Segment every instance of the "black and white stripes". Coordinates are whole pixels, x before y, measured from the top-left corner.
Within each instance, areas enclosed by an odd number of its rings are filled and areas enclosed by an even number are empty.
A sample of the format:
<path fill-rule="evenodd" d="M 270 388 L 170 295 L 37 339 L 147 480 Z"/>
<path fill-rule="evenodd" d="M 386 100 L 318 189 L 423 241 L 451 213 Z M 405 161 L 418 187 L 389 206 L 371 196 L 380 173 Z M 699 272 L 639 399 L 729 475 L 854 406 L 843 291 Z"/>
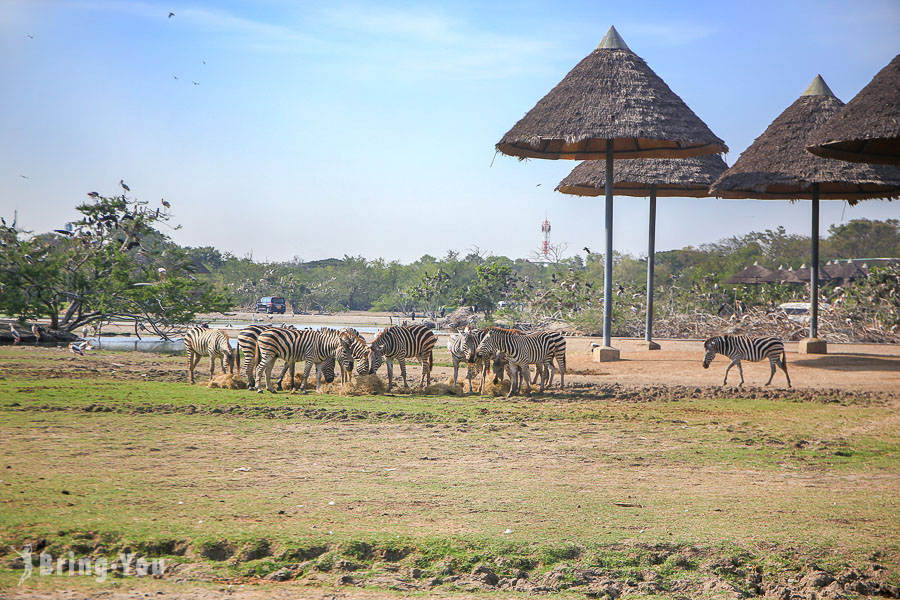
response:
<path fill-rule="evenodd" d="M 184 342 L 188 364 L 189 378 L 191 384 L 195 383 L 194 376 L 194 370 L 202 356 L 210 356 L 210 380 L 214 375 L 216 358 L 221 359 L 222 372 L 225 373 L 225 361 L 227 360 L 230 372 L 233 373 L 232 353 L 227 334 L 223 331 L 202 326 L 189 329 L 185 335 Z"/>
<path fill-rule="evenodd" d="M 486 333 L 478 347 L 478 352 L 486 356 L 497 356 L 502 359 L 506 358 L 509 362 L 511 385 L 507 397 L 518 394 L 518 372 L 521 371 L 529 391 L 531 386 L 529 379 L 529 365 L 535 364 L 541 376 L 540 392 L 544 392 L 545 382 L 545 373 L 544 369 L 548 361 L 552 360 L 553 356 L 548 337 L 539 335 L 526 335 L 517 330 L 490 327 L 486 329 Z"/>
<path fill-rule="evenodd" d="M 732 366 L 737 365 L 741 376 L 741 386 L 744 382 L 741 360 L 746 360 L 754 362 L 768 358 L 771 370 L 769 379 L 765 385 L 770 385 L 778 365 L 784 372 L 787 380 L 788 387 L 792 387 L 786 366 L 786 357 L 783 343 L 780 339 L 773 337 L 761 337 L 753 338 L 741 335 L 724 335 L 707 339 L 704 344 L 706 352 L 702 366 L 706 369 L 718 353 L 730 357 L 731 362 L 726 369 L 723 387 L 727 382 L 728 373 Z"/>
<path fill-rule="evenodd" d="M 387 362 L 388 380 L 388 392 L 392 385 L 392 364 L 395 359 L 399 362 L 404 385 L 408 387 L 406 371 L 406 359 L 411 358 L 416 358 L 422 363 L 423 369 L 421 385 L 430 385 L 430 377 L 433 364 L 433 349 L 436 343 L 436 336 L 429 328 L 423 325 L 405 325 L 390 327 L 382 331 L 371 344 L 369 373 L 374 373 L 381 358 Z"/>

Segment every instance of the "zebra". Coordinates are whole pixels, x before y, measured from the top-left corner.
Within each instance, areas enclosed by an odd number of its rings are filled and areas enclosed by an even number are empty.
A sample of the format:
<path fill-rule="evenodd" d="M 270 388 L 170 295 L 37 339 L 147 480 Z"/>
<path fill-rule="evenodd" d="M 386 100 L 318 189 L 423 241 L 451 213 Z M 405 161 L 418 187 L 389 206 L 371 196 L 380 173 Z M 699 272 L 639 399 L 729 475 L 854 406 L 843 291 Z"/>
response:
<path fill-rule="evenodd" d="M 763 337 L 753 338 L 742 335 L 724 335 L 710 338 L 705 341 L 704 346 L 706 352 L 703 363 L 703 368 L 707 368 L 718 353 L 729 357 L 731 362 L 726 369 L 723 387 L 727 384 L 728 373 L 732 366 L 737 365 L 741 378 L 741 387 L 744 383 L 741 359 L 755 362 L 768 358 L 771 370 L 769 379 L 765 385 L 768 386 L 771 382 L 776 371 L 776 365 L 784 371 L 788 387 L 792 387 L 786 365 L 786 356 L 783 343 L 780 339 L 773 337 Z"/>
<path fill-rule="evenodd" d="M 387 363 L 388 379 L 388 392 L 392 386 L 392 368 L 394 358 L 399 362 L 404 385 L 408 387 L 406 369 L 406 358 L 417 358 L 422 364 L 422 380 L 421 385 L 430 385 L 431 371 L 433 364 L 433 350 L 436 343 L 436 335 L 425 325 L 399 325 L 389 327 L 378 334 L 370 346 L 369 361 L 369 373 L 374 373 L 382 359 Z"/>
<path fill-rule="evenodd" d="M 239 373 L 245 373 L 248 385 L 251 390 L 254 386 L 254 375 L 257 364 L 253 361 L 257 360 L 256 353 L 257 341 L 260 333 L 276 326 L 267 324 L 265 325 L 251 325 L 241 330 L 237 338 L 237 348 L 235 358 L 235 365 L 240 364 L 239 369 Z M 276 387 L 280 388 L 282 379 L 289 365 L 286 362 L 280 376 L 276 379 Z M 293 329 L 293 326 L 284 323 L 277 327 Z"/>
<path fill-rule="evenodd" d="M 312 366 L 316 365 L 316 390 L 321 392 L 321 380 L 324 374 L 323 369 L 328 362 L 332 361 L 332 369 L 334 359 L 350 353 L 350 340 L 348 335 L 329 328 L 318 330 L 304 330 L 282 329 L 277 327 L 264 330 L 258 337 L 257 344 L 258 364 L 256 368 L 256 390 L 262 394 L 262 375 L 266 376 L 266 389 L 275 394 L 271 379 L 271 372 L 276 358 L 282 358 L 291 367 L 291 389 L 294 389 L 294 363 L 301 360 L 306 362 L 300 390 L 305 392 L 307 380 Z M 326 378 L 326 382 L 333 381 L 334 376 L 332 371 L 331 381 Z"/>
<path fill-rule="evenodd" d="M 564 380 L 566 368 L 566 343 L 565 339 L 561 333 L 554 331 L 531 333 L 530 335 L 539 336 L 546 338 L 551 350 L 551 359 L 545 364 L 549 371 L 549 379 L 547 385 L 551 387 L 556 370 L 553 364 L 554 358 L 559 368 L 560 376 L 560 389 L 564 389 Z M 536 371 L 532 384 L 536 383 L 540 373 Z"/>
<path fill-rule="evenodd" d="M 530 393 L 531 387 L 529 365 L 535 364 L 541 376 L 540 391 L 544 391 L 546 375 L 546 365 L 552 358 L 552 352 L 548 338 L 544 336 L 526 335 L 517 330 L 513 330 L 496 327 L 486 328 L 486 333 L 478 347 L 478 352 L 486 356 L 496 356 L 501 359 L 507 358 L 509 362 L 511 383 L 507 398 L 518 393 L 519 384 L 518 379 L 518 371 L 522 370 L 524 380 Z"/>
<path fill-rule="evenodd" d="M 362 371 L 357 369 L 358 374 L 368 374 L 368 366 L 369 348 L 361 334 L 355 328 L 349 327 L 340 329 L 340 334 L 348 340 L 349 344 L 349 352 L 343 353 L 340 359 L 342 390 L 345 382 L 349 383 L 351 381 L 355 360 L 360 360 L 360 366 L 363 367 Z"/>
<path fill-rule="evenodd" d="M 194 370 L 201 357 L 207 354 L 210 358 L 210 381 L 214 377 L 216 357 L 220 358 L 223 375 L 225 371 L 225 363 L 227 359 L 229 366 L 229 372 L 233 374 L 234 368 L 231 349 L 228 336 L 224 331 L 203 326 L 190 328 L 186 333 L 184 340 L 188 365 L 190 383 L 195 384 Z"/>
<path fill-rule="evenodd" d="M 454 371 L 452 383 L 455 387 L 458 377 L 458 369 L 461 362 L 467 362 L 467 378 L 469 382 L 469 393 L 473 393 L 473 386 L 472 381 L 476 368 L 481 369 L 481 385 L 479 393 L 483 391 L 486 373 L 489 368 L 489 358 L 478 354 L 477 348 L 485 334 L 485 330 L 474 329 L 467 325 L 463 331 L 451 335 L 447 343 L 447 347 L 451 355 Z"/>

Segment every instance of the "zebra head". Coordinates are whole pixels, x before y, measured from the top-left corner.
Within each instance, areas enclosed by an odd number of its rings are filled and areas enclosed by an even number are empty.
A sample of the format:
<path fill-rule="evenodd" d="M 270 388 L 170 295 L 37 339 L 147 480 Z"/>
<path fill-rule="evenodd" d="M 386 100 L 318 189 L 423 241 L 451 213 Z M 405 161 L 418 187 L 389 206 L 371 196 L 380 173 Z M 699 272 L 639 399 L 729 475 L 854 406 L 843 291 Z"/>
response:
<path fill-rule="evenodd" d="M 467 326 L 463 334 L 464 338 L 465 358 L 466 362 L 471 364 L 477 359 L 479 342 L 477 337 L 471 329 Z"/>
<path fill-rule="evenodd" d="M 354 358 L 351 338 L 342 333 L 340 337 L 341 344 L 335 349 L 334 360 L 339 364 L 340 364 L 344 372 L 352 372 L 354 365 Z"/>
<path fill-rule="evenodd" d="M 360 375 L 375 374 L 384 361 L 382 350 L 373 346 L 369 346 L 365 351 L 364 356 L 356 367 L 356 373 Z"/>
<path fill-rule="evenodd" d="M 719 336 L 707 339 L 704 343 L 705 355 L 702 368 L 707 369 L 719 351 L 719 343 L 721 339 Z"/>
<path fill-rule="evenodd" d="M 489 330 L 484 336 L 476 348 L 476 354 L 486 357 L 494 355 L 498 350 L 496 340 L 494 339 L 493 332 Z"/>
<path fill-rule="evenodd" d="M 332 383 L 335 378 L 335 360 L 336 360 L 334 356 L 329 356 L 326 360 L 321 363 L 321 373 L 326 383 Z"/>

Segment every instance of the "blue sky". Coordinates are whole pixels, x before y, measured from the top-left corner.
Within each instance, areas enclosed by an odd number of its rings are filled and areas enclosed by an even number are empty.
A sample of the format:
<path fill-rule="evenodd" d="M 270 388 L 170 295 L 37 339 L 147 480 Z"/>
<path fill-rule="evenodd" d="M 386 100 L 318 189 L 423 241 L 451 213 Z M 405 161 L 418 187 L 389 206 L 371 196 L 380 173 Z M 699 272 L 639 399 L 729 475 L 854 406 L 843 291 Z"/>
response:
<path fill-rule="evenodd" d="M 513 257 L 528 257 L 538 246 L 545 213 L 553 224 L 552 242 L 568 244 L 568 255 L 604 245 L 602 199 L 577 198 L 552 191 L 577 162 L 517 159 L 493 154 L 498 139 L 599 42 L 610 25 L 730 148 L 729 165 L 820 74 L 845 103 L 900 51 L 900 4 L 896 0 L 757 2 L 393 2 L 42 0 L 6 0 L 0 22 L 0 216 L 18 211 L 20 225 L 38 232 L 62 226 L 88 191 L 115 194 L 123 177 L 137 197 L 155 204 L 165 196 L 183 230 L 170 233 L 182 245 L 208 245 L 261 260 L 316 259 L 347 254 L 407 261 L 473 247 Z M 666 199 L 659 200 L 657 249 L 666 250 L 784 225 L 791 232 L 809 234 L 809 202 Z M 615 249 L 637 255 L 646 251 L 648 200 L 620 196 L 615 203 Z M 821 228 L 855 218 L 900 218 L 899 202 L 868 201 L 851 208 L 837 200 L 822 203 Z"/>

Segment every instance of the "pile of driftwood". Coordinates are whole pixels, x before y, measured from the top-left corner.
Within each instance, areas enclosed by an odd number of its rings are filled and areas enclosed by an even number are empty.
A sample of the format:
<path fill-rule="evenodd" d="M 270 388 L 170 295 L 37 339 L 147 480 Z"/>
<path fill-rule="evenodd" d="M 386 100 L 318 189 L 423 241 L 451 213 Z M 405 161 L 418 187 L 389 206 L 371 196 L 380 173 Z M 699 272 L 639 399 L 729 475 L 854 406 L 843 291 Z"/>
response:
<path fill-rule="evenodd" d="M 659 318 L 654 321 L 653 333 L 655 338 L 688 338 L 701 339 L 722 334 L 742 334 L 754 336 L 775 336 L 785 340 L 799 340 L 808 336 L 809 330 L 808 320 L 794 315 L 789 316 L 782 310 L 751 308 L 742 313 L 724 317 L 706 313 L 674 314 Z M 822 304 L 819 309 L 818 336 L 827 341 L 838 343 L 900 343 L 900 329 L 884 327 L 877 319 L 863 316 Z"/>

